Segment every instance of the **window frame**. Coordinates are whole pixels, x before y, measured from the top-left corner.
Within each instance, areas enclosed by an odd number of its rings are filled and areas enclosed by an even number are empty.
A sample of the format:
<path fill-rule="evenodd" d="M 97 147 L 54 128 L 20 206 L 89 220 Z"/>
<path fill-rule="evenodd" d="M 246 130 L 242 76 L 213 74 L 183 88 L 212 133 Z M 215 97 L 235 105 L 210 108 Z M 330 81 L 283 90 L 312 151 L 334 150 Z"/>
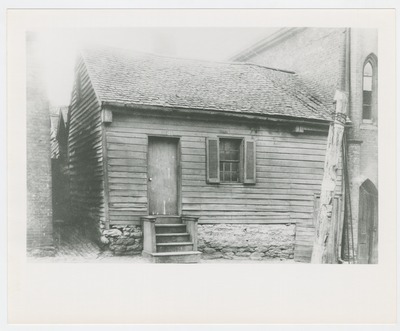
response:
<path fill-rule="evenodd" d="M 253 136 L 244 137 L 242 136 L 231 136 L 225 135 L 223 136 L 216 136 L 206 137 L 206 183 L 209 184 L 234 185 L 245 185 L 250 184 L 254 185 L 257 181 L 256 176 L 256 153 L 257 155 L 256 146 L 256 141 Z M 229 140 L 240 140 L 239 163 L 239 180 L 233 182 L 221 180 L 220 167 L 220 139 Z M 216 169 L 216 162 L 218 163 L 218 167 Z M 247 159 L 251 157 L 253 159 Z"/>
<path fill-rule="evenodd" d="M 377 116 L 378 118 L 377 109 L 378 86 L 377 75 L 377 57 L 373 54 L 369 54 L 366 58 L 363 64 L 362 69 L 362 82 L 361 87 L 362 85 L 361 98 L 361 117 L 362 123 L 377 123 Z M 365 89 L 365 77 L 371 77 L 371 91 Z M 365 75 L 365 69 L 368 64 L 371 66 L 372 72 L 371 76 Z M 370 100 L 369 104 L 365 104 L 364 105 L 365 99 L 365 92 L 370 92 Z M 369 105 L 370 109 L 369 110 L 369 117 L 365 116 L 367 111 L 366 111 L 365 107 Z"/>
<path fill-rule="evenodd" d="M 221 162 L 225 162 L 236 163 L 238 164 L 237 177 L 237 181 L 225 181 L 221 173 L 221 169 L 219 168 L 220 174 L 220 183 L 227 184 L 234 184 L 243 183 L 244 163 L 244 158 L 243 160 L 244 152 L 243 150 L 244 146 L 244 138 L 236 137 L 218 137 L 219 151 L 219 166 L 220 168 L 221 166 Z M 221 161 L 221 141 L 235 141 L 239 146 L 239 151 L 238 161 L 224 161 L 226 160 Z"/>

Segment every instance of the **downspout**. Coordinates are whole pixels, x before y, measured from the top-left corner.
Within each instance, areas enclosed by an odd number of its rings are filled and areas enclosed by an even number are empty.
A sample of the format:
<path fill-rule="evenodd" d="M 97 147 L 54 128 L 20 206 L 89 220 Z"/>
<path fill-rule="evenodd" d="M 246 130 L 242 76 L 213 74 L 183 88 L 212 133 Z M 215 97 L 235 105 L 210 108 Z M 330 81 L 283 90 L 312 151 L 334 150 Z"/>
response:
<path fill-rule="evenodd" d="M 348 120 L 345 127 L 343 146 L 344 150 L 343 153 L 344 159 L 343 165 L 346 169 L 343 173 L 342 197 L 344 197 L 343 207 L 341 211 L 342 215 L 342 226 L 340 240 L 338 247 L 339 262 L 344 263 L 346 262 L 341 259 L 342 255 L 342 242 L 344 231 L 346 231 L 347 237 L 348 263 L 350 263 L 351 256 L 350 255 L 350 244 L 351 242 L 353 264 L 354 262 L 354 250 L 353 227 L 351 208 L 351 203 L 350 192 L 345 192 L 350 189 L 348 166 L 347 158 L 348 154 L 348 142 L 350 134 L 349 130 L 351 127 L 351 121 Z M 345 64 L 342 76 L 342 86 L 348 97 L 348 110 L 347 114 L 348 118 L 351 118 L 352 111 L 351 94 L 351 28 L 346 28 L 344 60 Z M 347 218 L 346 226 L 348 228 L 344 230 L 344 219 Z"/>
<path fill-rule="evenodd" d="M 345 90 L 347 94 L 349 103 L 348 113 L 349 119 L 352 112 L 351 105 L 351 69 L 351 28 L 347 28 L 346 31 L 346 43 L 345 48 L 346 46 L 345 55 Z"/>
<path fill-rule="evenodd" d="M 346 73 L 347 87 L 348 99 L 349 103 L 348 114 L 349 118 L 352 113 L 351 94 L 351 28 L 349 27 L 346 32 L 347 37 L 346 42 L 347 56 L 346 61 L 347 59 L 347 75 Z M 351 207 L 351 195 L 349 191 L 349 195 L 350 225 L 350 229 L 352 252 L 352 257 L 353 263 L 356 263 L 354 242 L 353 225 Z M 345 130 L 345 136 L 346 148 L 348 152 L 347 136 L 349 135 L 349 129 Z M 347 175 L 348 187 L 350 191 L 350 180 L 348 168 L 346 170 Z M 348 155 L 347 151 L 345 155 Z M 350 255 L 349 258 L 350 261 Z"/>

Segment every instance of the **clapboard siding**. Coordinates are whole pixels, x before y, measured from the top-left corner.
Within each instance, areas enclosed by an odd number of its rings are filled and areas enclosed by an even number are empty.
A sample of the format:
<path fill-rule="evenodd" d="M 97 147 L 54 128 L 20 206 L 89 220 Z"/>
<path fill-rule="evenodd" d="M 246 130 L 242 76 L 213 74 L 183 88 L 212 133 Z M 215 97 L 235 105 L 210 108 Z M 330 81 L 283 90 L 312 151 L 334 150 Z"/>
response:
<path fill-rule="evenodd" d="M 76 83 L 79 76 L 80 78 L 80 84 L 75 83 L 75 87 L 72 96 L 70 111 L 70 126 L 68 142 L 69 146 L 69 159 L 70 181 L 71 203 L 71 212 L 75 219 L 80 222 L 92 222 L 88 225 L 98 225 L 98 221 L 104 221 L 105 216 L 104 205 L 104 195 L 102 141 L 102 126 L 100 116 L 100 104 L 91 85 L 90 78 L 82 62 L 83 61 L 79 61 L 76 68 Z M 80 87 L 80 97 L 78 101 L 78 89 Z"/>
<path fill-rule="evenodd" d="M 109 215 L 111 224 L 139 223 L 140 216 L 148 214 L 147 195 L 147 136 L 172 136 L 180 138 L 181 179 L 181 213 L 199 217 L 199 223 L 258 223 L 262 224 L 285 223 L 296 223 L 296 235 L 295 258 L 300 261 L 308 261 L 311 255 L 313 237 L 314 233 L 313 219 L 315 194 L 320 192 L 325 156 L 327 135 L 307 133 L 301 134 L 293 134 L 286 128 L 229 121 L 213 121 L 167 116 L 162 117 L 123 113 L 114 111 L 112 124 L 107 128 L 106 137 L 108 158 L 107 162 L 109 193 Z M 234 184 L 206 184 L 206 137 L 226 136 L 255 139 L 257 148 L 256 163 L 256 185 Z M 343 172 L 339 168 L 339 183 Z"/>

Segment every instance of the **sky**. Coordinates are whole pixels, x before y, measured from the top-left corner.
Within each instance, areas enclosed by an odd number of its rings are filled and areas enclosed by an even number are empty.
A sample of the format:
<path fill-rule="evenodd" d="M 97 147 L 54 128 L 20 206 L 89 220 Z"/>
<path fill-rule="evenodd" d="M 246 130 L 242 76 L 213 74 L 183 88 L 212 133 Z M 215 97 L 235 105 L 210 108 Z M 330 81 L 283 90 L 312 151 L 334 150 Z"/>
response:
<path fill-rule="evenodd" d="M 74 66 L 78 50 L 86 44 L 91 44 L 109 46 L 176 57 L 217 61 L 228 61 L 232 56 L 261 39 L 275 32 L 279 28 L 123 28 L 99 28 L 95 29 L 65 29 L 36 31 L 40 44 L 40 56 L 42 64 L 44 78 L 47 90 L 47 95 L 51 106 L 60 106 L 69 104 L 73 84 Z"/>

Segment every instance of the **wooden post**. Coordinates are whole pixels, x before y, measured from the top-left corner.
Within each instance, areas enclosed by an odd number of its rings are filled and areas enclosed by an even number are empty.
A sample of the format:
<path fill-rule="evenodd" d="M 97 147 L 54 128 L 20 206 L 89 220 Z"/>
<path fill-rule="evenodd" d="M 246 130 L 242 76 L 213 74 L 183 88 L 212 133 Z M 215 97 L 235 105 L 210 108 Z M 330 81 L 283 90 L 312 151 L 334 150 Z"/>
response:
<path fill-rule="evenodd" d="M 156 252 L 156 236 L 155 227 L 156 217 L 154 216 L 143 216 L 145 217 L 141 217 L 143 236 L 143 250 L 142 254 L 145 256 L 151 255 L 151 254 Z"/>
<path fill-rule="evenodd" d="M 196 217 L 188 217 L 182 216 L 182 222 L 186 224 L 188 233 L 190 234 L 191 239 L 193 243 L 193 250 L 196 251 L 197 251 L 197 228 L 198 218 Z"/>
<path fill-rule="evenodd" d="M 334 197 L 336 185 L 336 181 L 343 136 L 344 128 L 346 120 L 347 108 L 348 99 L 346 93 L 340 90 L 336 91 L 334 99 L 336 104 L 336 108 L 334 116 L 334 120 L 329 129 L 327 148 L 324 167 L 324 173 L 321 187 L 320 202 L 320 206 L 316 224 L 316 229 L 312 255 L 311 263 L 335 263 L 338 261 L 332 261 L 328 256 L 334 256 L 333 252 L 327 252 L 328 248 L 335 250 L 335 245 L 328 245 L 328 242 L 333 235 L 332 230 L 338 228 L 330 222 L 336 222 L 332 218 L 332 213 Z"/>

